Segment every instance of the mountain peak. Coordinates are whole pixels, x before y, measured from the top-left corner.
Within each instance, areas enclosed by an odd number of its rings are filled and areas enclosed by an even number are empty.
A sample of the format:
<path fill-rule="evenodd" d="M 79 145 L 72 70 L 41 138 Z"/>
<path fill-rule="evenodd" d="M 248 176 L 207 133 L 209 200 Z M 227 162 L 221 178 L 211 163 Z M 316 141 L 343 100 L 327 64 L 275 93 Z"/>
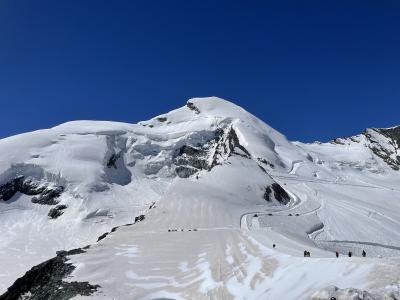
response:
<path fill-rule="evenodd" d="M 8 254 L 0 257 L 0 294 L 8 290 L 0 299 L 45 298 L 39 291 L 58 299 L 60 294 L 74 295 L 83 291 L 89 295 L 99 286 L 105 298 L 172 298 L 181 293 L 195 299 L 225 295 L 229 298 L 242 295 L 248 299 L 286 298 L 287 285 L 269 270 L 273 260 L 279 273 L 294 274 L 289 280 L 306 277 L 310 281 L 291 298 L 296 299 L 312 295 L 311 284 L 317 288 L 332 284 L 332 277 L 320 271 L 332 267 L 334 261 L 337 274 L 346 274 L 345 281 L 365 283 L 365 276 L 358 276 L 374 264 L 381 269 L 388 283 L 399 278 L 394 270 L 386 269 L 393 262 L 388 260 L 358 260 L 352 265 L 350 259 L 337 259 L 334 254 L 352 252 L 359 257 L 365 248 L 369 256 L 399 256 L 400 224 L 396 222 L 400 207 L 397 185 L 400 179 L 399 129 L 372 129 L 355 137 L 340 140 L 335 144 L 306 144 L 289 142 L 284 136 L 244 109 L 226 100 L 216 97 L 190 98 L 184 106 L 138 124 L 130 124 L 101 121 L 75 121 L 51 128 L 0 140 L 0 226 L 5 231 L 0 237 L 0 251 Z M 318 264 L 305 265 L 304 248 Z M 160 294 L 158 288 L 169 289 L 172 283 L 173 294 Z M 203 289 L 214 277 L 216 281 L 207 290 Z M 360 272 L 347 272 L 363 264 Z M 242 270 L 246 277 L 236 276 L 236 270 Z M 50 276 L 57 282 L 43 280 Z M 263 295 L 266 290 L 275 294 Z M 30 250 L 21 256 L 27 246 Z M 66 263 L 72 254 L 74 259 Z"/>
<path fill-rule="evenodd" d="M 187 101 L 186 106 L 197 114 L 201 113 L 204 115 L 212 116 L 237 117 L 240 115 L 238 114 L 249 113 L 239 106 L 227 100 L 214 96 L 211 97 L 198 97 L 192 98 Z"/>

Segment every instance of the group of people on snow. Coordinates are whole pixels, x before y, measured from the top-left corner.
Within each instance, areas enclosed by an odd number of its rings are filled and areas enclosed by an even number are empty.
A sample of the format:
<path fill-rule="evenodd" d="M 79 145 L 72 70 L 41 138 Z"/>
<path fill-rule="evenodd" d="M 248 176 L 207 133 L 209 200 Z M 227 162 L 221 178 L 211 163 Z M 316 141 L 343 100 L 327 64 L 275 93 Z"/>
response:
<path fill-rule="evenodd" d="M 348 257 L 352 257 L 353 254 L 352 251 L 349 251 L 348 253 Z M 362 252 L 362 257 L 366 257 L 366 253 L 364 249 Z M 339 252 L 337 251 L 335 252 L 337 259 L 339 256 Z"/>
<path fill-rule="evenodd" d="M 310 251 L 304 250 L 304 257 L 310 257 L 311 255 Z M 364 250 L 362 250 L 362 257 L 366 257 L 366 251 Z M 352 251 L 349 251 L 348 253 L 348 257 L 352 257 L 353 254 Z M 339 253 L 338 251 L 335 252 L 336 258 L 338 258 L 340 254 Z M 273 244 L 272 247 L 275 248 L 276 248 L 276 244 Z"/>

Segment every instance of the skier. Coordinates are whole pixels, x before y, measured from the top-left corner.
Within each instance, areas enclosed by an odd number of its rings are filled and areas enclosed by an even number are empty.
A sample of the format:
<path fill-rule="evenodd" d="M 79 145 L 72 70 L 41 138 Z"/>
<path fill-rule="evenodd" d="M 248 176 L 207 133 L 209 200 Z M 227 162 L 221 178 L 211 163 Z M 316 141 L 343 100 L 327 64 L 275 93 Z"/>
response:
<path fill-rule="evenodd" d="M 362 256 L 365 257 L 366 257 L 366 253 L 364 249 L 362 252 Z"/>
<path fill-rule="evenodd" d="M 350 257 L 352 257 L 352 252 L 350 250 L 348 253 L 349 258 Z"/>
<path fill-rule="evenodd" d="M 275 246 L 277 245 L 273 244 L 273 248 L 277 247 Z"/>
<path fill-rule="evenodd" d="M 339 252 L 337 250 L 336 252 L 335 255 L 336 253 L 336 258 L 340 257 L 339 256 Z"/>

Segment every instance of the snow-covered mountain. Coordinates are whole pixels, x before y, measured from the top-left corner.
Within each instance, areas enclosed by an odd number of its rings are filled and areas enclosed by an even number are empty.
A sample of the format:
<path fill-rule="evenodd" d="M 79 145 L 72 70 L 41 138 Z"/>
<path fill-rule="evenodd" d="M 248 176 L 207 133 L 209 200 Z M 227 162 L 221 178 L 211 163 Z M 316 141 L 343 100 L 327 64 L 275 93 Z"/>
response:
<path fill-rule="evenodd" d="M 281 134 L 238 106 L 216 97 L 190 99 L 184 107 L 137 124 L 88 121 L 69 122 L 53 128 L 0 139 L 0 287 L 1 299 L 78 299 L 82 298 L 109 299 L 282 299 L 368 299 L 347 297 L 363 294 L 378 299 L 382 296 L 399 295 L 400 273 L 400 190 L 398 186 L 400 179 L 400 127 L 384 129 L 368 129 L 360 135 L 327 143 L 307 144 L 289 141 Z M 311 252 L 311 257 L 303 257 L 304 250 Z M 360 256 L 364 249 L 368 257 Z M 334 257 L 337 250 L 341 257 Z M 353 257 L 346 257 L 351 250 Z"/>

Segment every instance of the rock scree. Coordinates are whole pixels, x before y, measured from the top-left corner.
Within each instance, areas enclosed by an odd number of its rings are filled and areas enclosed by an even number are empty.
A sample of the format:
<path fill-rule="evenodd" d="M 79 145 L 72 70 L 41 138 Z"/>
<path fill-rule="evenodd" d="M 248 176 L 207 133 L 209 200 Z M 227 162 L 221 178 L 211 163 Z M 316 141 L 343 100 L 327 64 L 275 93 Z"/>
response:
<path fill-rule="evenodd" d="M 44 262 L 34 267 L 14 282 L 3 295 L 0 296 L 0 300 L 15 300 L 19 299 L 34 300 L 65 300 L 70 299 L 78 295 L 89 296 L 95 292 L 101 287 L 98 285 L 92 285 L 87 282 L 67 282 L 62 280 L 70 275 L 76 267 L 69 263 L 68 262 L 68 256 L 85 253 L 88 246 L 87 247 L 66 251 L 59 251 L 55 257 Z"/>

